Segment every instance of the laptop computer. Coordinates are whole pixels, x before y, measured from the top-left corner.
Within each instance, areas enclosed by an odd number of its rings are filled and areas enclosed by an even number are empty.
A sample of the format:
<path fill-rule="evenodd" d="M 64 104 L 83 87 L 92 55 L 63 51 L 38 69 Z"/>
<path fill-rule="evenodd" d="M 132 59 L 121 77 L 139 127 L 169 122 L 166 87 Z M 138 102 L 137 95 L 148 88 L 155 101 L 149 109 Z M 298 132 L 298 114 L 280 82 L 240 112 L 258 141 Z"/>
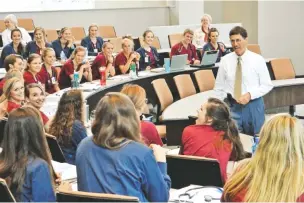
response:
<path fill-rule="evenodd" d="M 176 55 L 172 56 L 171 63 L 170 71 L 172 72 L 173 71 L 177 71 L 186 69 L 185 68 L 187 63 L 187 59 L 188 55 L 186 54 L 182 55 Z"/>
<path fill-rule="evenodd" d="M 213 50 L 215 51 L 208 51 L 204 52 L 204 54 L 200 65 L 191 65 L 191 67 L 209 67 L 214 66 L 215 62 L 216 63 L 218 56 L 219 53 L 218 50 Z"/>

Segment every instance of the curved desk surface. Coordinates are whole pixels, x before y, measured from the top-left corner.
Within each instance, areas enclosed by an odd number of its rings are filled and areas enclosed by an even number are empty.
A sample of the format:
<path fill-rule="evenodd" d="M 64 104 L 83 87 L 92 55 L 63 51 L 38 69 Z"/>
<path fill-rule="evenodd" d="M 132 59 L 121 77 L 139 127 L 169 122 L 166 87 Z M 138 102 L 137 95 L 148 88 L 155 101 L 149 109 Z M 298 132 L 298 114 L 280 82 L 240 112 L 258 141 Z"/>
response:
<path fill-rule="evenodd" d="M 205 102 L 211 97 L 220 98 L 216 91 L 210 90 L 211 91 L 202 92 L 182 99 L 175 102 L 169 106 L 165 109 L 162 115 L 163 121 L 167 127 L 167 133 L 168 145 L 179 145 L 183 129 L 187 126 L 193 124 L 193 120 L 189 120 L 189 116 L 197 116 L 197 111 L 201 106 Z M 263 97 L 264 98 L 265 108 L 269 109 L 288 106 L 302 104 L 304 104 L 304 97 L 303 93 L 304 85 L 304 78 L 295 78 L 297 79 L 275 80 L 272 81 L 274 87 L 268 94 Z"/>
<path fill-rule="evenodd" d="M 89 110 L 92 111 L 96 106 L 99 101 L 106 93 L 111 92 L 119 92 L 124 84 L 130 83 L 137 84 L 141 86 L 146 90 L 147 96 L 149 103 L 155 104 L 157 103 L 157 99 L 151 83 L 154 79 L 165 78 L 168 85 L 173 95 L 178 95 L 173 79 L 174 76 L 182 74 L 190 74 L 200 69 L 196 68 L 186 67 L 185 69 L 168 73 L 164 71 L 160 72 L 156 72 L 144 71 L 139 72 L 139 77 L 133 79 L 128 76 L 130 75 L 119 75 L 108 79 L 106 86 L 100 86 L 99 80 L 82 84 L 81 84 L 79 89 L 83 90 L 84 97 L 89 105 Z M 42 109 L 48 116 L 53 116 L 57 108 L 58 103 L 63 93 L 71 88 L 67 88 L 55 93 L 47 96 L 45 103 Z M 210 67 L 216 71 L 217 71 L 218 67 Z M 190 75 L 193 77 L 193 74 Z M 195 82 L 194 77 L 193 80 Z"/>

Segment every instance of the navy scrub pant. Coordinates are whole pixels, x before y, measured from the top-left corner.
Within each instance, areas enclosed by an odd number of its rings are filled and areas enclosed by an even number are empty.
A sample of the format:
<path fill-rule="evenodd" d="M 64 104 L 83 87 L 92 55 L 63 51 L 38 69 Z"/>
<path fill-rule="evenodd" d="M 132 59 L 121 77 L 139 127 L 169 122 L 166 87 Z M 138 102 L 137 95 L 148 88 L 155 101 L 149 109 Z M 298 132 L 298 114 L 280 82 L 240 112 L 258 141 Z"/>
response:
<path fill-rule="evenodd" d="M 230 107 L 232 115 L 232 118 L 236 121 L 238 128 L 240 132 L 249 135 L 254 135 L 259 134 L 261 128 L 264 123 L 265 119 L 265 110 L 263 98 L 262 97 L 254 100 L 251 100 L 248 104 L 244 105 L 242 105 L 234 101 L 230 103 Z"/>

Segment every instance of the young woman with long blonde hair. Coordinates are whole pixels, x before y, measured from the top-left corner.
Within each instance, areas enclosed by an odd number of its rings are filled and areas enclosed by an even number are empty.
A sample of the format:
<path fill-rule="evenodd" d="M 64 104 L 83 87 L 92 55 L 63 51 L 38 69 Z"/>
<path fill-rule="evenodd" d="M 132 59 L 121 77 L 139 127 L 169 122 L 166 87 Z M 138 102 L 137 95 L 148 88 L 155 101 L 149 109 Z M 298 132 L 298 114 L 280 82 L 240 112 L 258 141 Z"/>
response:
<path fill-rule="evenodd" d="M 303 127 L 300 121 L 294 117 L 292 117 L 288 114 L 280 114 L 273 117 L 267 122 L 264 125 L 260 133 L 260 141 L 254 156 L 249 160 L 241 164 L 229 181 L 224 185 L 224 192 L 221 201 L 236 202 L 304 202 L 304 196 L 304 132 Z"/>

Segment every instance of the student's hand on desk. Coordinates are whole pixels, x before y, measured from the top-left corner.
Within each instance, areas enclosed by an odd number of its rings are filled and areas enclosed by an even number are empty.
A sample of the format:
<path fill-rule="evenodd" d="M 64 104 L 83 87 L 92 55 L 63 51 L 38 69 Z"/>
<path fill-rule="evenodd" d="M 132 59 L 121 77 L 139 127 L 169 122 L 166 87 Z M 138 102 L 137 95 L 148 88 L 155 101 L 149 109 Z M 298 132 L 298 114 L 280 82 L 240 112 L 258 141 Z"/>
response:
<path fill-rule="evenodd" d="M 190 63 L 190 61 L 188 59 L 186 63 L 188 66 Z"/>
<path fill-rule="evenodd" d="M 147 65 L 146 70 L 151 70 L 151 68 L 152 67 L 148 66 Z"/>
<path fill-rule="evenodd" d="M 62 182 L 62 174 L 60 173 L 54 173 L 56 174 L 56 178 L 55 181 L 56 185 L 60 185 Z"/>
<path fill-rule="evenodd" d="M 200 63 L 200 61 L 199 60 L 195 60 L 193 64 L 195 65 L 199 65 Z"/>
<path fill-rule="evenodd" d="M 153 151 L 155 158 L 157 162 L 161 162 L 166 163 L 166 154 L 164 149 L 160 146 L 155 144 L 151 144 L 150 147 Z"/>
<path fill-rule="evenodd" d="M 237 101 L 239 103 L 243 105 L 247 105 L 245 104 L 249 103 L 250 99 L 251 101 L 251 96 L 249 92 L 247 92 L 247 93 L 241 96 Z"/>

